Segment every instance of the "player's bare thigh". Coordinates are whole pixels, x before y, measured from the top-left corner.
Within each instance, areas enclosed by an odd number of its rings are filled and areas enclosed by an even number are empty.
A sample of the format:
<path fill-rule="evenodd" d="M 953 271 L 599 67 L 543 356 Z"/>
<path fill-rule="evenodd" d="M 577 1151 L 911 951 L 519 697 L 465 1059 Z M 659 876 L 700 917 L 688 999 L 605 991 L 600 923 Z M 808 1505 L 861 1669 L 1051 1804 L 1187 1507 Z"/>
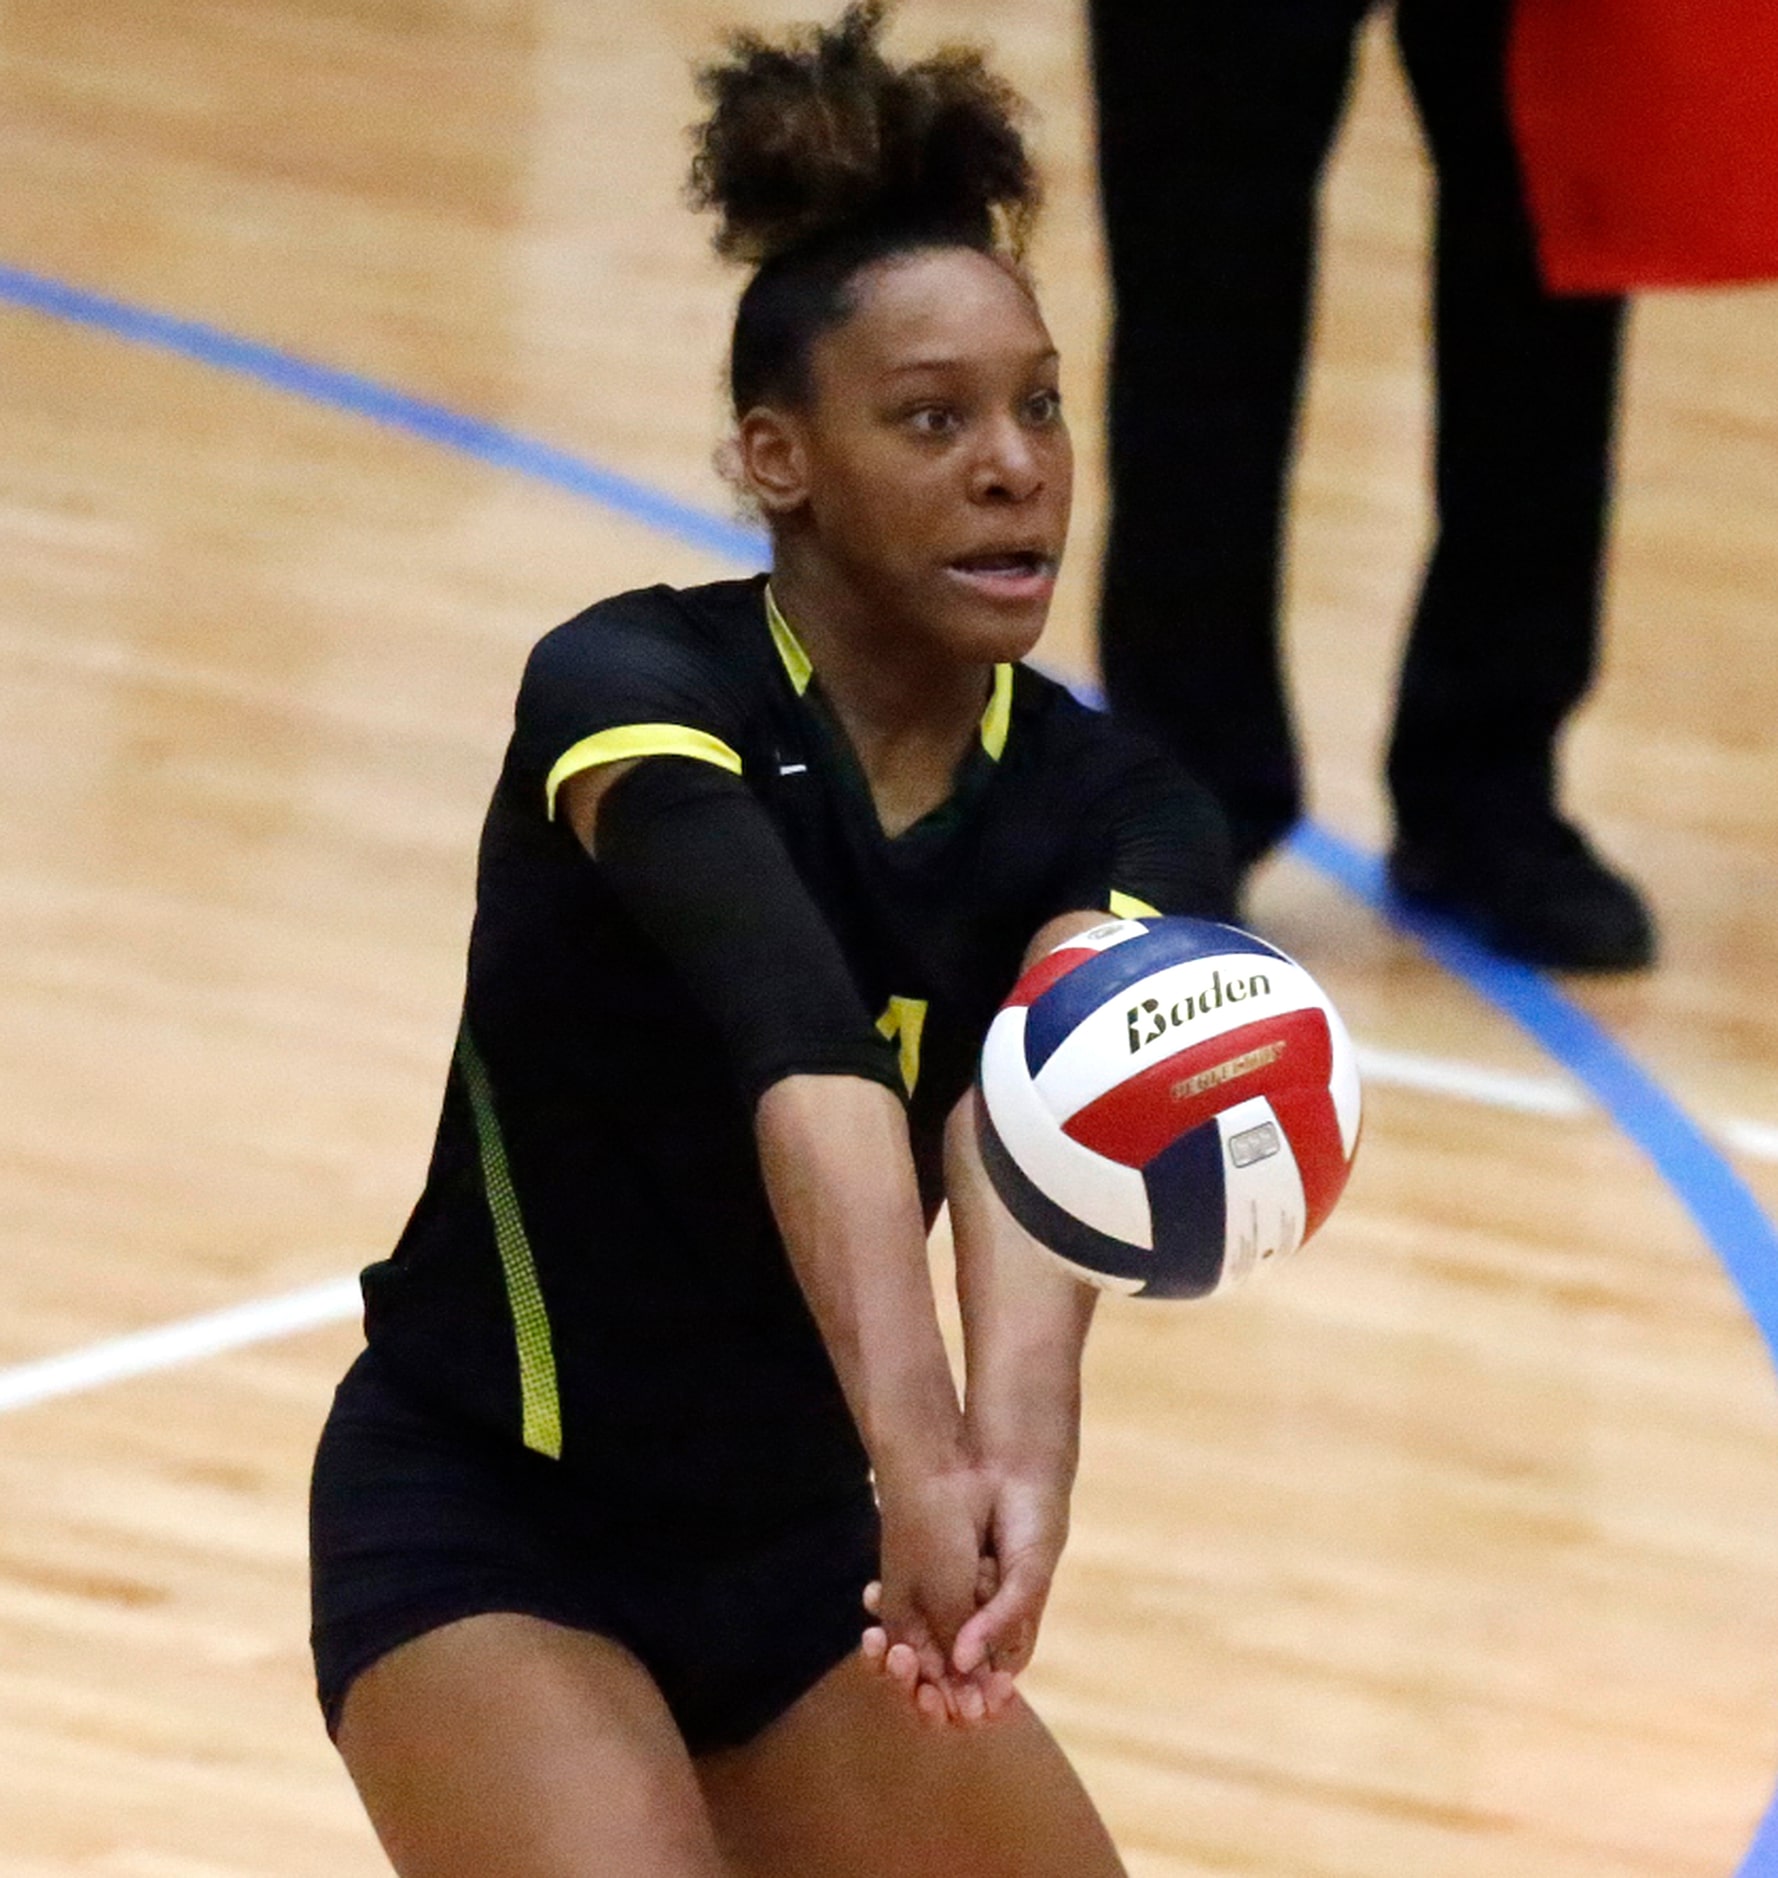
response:
<path fill-rule="evenodd" d="M 346 1697 L 339 1732 L 339 1748 L 398 1878 L 726 1878 L 687 1752 L 654 1683 L 627 1650 L 605 1639 L 524 1616 L 489 1613 L 445 1626 L 396 1649 L 358 1677 Z"/>
<path fill-rule="evenodd" d="M 695 1765 L 732 1878 L 975 1878 L 1122 1878 L 1124 1868 L 1076 1773 L 1033 1711 L 1020 1700 L 996 1723 L 970 1730 L 929 1728 L 855 1656 L 840 1665 L 749 1745 L 704 1756 Z"/>

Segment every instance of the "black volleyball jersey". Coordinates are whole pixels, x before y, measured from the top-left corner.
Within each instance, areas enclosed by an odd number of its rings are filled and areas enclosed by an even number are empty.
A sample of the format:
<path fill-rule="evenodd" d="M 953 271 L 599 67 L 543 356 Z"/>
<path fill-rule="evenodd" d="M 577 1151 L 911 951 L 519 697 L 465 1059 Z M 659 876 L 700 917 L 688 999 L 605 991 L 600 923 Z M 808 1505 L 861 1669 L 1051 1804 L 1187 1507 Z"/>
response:
<path fill-rule="evenodd" d="M 858 1485 L 865 1459 L 824 1347 L 794 1277 L 763 1191 L 749 1106 L 716 1031 L 554 810 L 564 780 L 601 762 L 646 755 L 690 756 L 738 774 L 775 830 L 898 1063 L 928 1216 L 941 1202 L 941 1137 L 947 1115 L 969 1085 L 985 1031 L 1037 930 L 1068 910 L 1228 912 L 1215 812 L 1164 757 L 1026 666 L 998 667 L 975 740 L 945 804 L 894 839 L 882 831 L 861 767 L 761 577 L 682 590 L 661 586 L 603 601 L 543 638 L 528 661 L 510 744 L 483 830 L 463 1017 L 426 1186 L 392 1257 L 365 1273 L 369 1342 L 416 1389 L 610 1487 L 667 1505 L 752 1509 L 812 1502 Z"/>

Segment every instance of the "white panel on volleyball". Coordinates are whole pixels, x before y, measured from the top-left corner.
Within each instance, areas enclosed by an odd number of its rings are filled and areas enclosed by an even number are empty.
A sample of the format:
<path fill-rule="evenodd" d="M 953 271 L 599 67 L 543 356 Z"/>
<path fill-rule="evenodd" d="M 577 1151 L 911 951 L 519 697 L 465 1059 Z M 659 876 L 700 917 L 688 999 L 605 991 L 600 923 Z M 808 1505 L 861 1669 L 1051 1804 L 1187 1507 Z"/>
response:
<path fill-rule="evenodd" d="M 1035 1082 L 1053 1116 L 1064 1123 L 1082 1108 L 1148 1065 L 1246 1024 L 1305 1006 L 1326 1008 L 1326 1000 L 1307 972 L 1293 963 L 1251 953 L 1232 953 L 1165 966 L 1114 995 L 1077 1024 L 1038 1072 Z"/>
<path fill-rule="evenodd" d="M 1078 1144 L 1065 1134 L 1029 1076 L 1024 1056 L 1026 1007 L 1003 1008 L 990 1026 L 983 1048 L 981 1083 L 995 1129 L 1016 1165 L 1056 1206 L 1098 1231 L 1144 1249 L 1153 1249 L 1153 1235 L 1147 1191 L 1140 1171 L 1114 1162 Z"/>
<path fill-rule="evenodd" d="M 1226 1237 L 1225 1266 L 1219 1289 L 1227 1289 L 1246 1278 L 1259 1261 L 1288 1255 L 1301 1245 L 1306 1221 L 1306 1198 L 1298 1166 L 1288 1136 L 1265 1097 L 1255 1097 L 1227 1109 L 1217 1116 L 1224 1156 Z"/>
<path fill-rule="evenodd" d="M 1144 936 L 1149 928 L 1139 922 L 1127 919 L 1113 919 L 1072 936 L 1047 949 L 1050 953 L 1068 949 L 1085 949 L 1104 951 L 1127 940 Z"/>

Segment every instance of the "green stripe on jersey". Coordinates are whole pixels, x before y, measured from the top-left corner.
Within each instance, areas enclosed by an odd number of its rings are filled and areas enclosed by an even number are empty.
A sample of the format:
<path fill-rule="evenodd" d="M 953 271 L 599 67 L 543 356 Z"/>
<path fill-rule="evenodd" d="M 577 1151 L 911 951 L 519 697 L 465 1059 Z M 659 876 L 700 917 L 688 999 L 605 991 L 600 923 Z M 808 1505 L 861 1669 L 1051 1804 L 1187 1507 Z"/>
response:
<path fill-rule="evenodd" d="M 486 1069 L 465 1020 L 459 1034 L 457 1052 L 474 1119 L 485 1189 L 516 1338 L 521 1397 L 523 1442 L 528 1448 L 559 1460 L 562 1442 L 559 1396 L 550 1324 L 516 1193 Z"/>

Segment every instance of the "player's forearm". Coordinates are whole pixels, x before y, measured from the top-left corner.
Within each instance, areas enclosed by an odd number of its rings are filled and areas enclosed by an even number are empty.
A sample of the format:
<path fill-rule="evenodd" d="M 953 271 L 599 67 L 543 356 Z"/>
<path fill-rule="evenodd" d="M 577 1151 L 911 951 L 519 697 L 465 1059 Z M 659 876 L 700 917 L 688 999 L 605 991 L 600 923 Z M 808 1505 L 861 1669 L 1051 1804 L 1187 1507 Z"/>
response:
<path fill-rule="evenodd" d="M 1072 1298 L 1067 1309 L 1047 1312 L 1041 1323 L 1020 1325 L 1013 1336 L 1002 1321 L 997 1341 L 980 1335 L 970 1353 L 965 1435 L 971 1452 L 992 1469 L 1033 1479 L 1049 1477 L 1065 1487 L 1072 1482 L 1078 1461 L 1081 1405 L 1080 1371 L 1087 1319 Z"/>
<path fill-rule="evenodd" d="M 953 1112 L 946 1136 L 946 1177 L 966 1346 L 967 1432 L 972 1451 L 998 1467 L 1071 1485 L 1078 1455 L 1081 1361 L 1097 1295 L 1035 1248 L 999 1202 L 982 1166 L 976 1137 L 974 1099 L 970 1096 Z M 1052 919 L 1033 937 L 1021 967 L 1027 969 L 1055 947 L 1106 919 L 1105 913 L 1083 908 Z"/>
<path fill-rule="evenodd" d="M 880 1475 L 933 1472 L 963 1465 L 962 1418 L 941 1337 L 926 1259 L 925 1233 L 903 1108 L 887 1090 L 857 1077 L 798 1075 L 772 1085 L 757 1104 L 756 1129 L 766 1187 L 796 1275 L 807 1298 L 872 1461 Z"/>
<path fill-rule="evenodd" d="M 947 1135 L 947 1178 L 965 1342 L 967 1383 L 966 1422 L 971 1451 L 1003 1470 L 1072 1480 L 1078 1453 L 1082 1355 L 1097 1295 L 1030 1243 L 992 1192 L 976 1148 L 973 1101 L 965 1101 L 953 1117 Z"/>

